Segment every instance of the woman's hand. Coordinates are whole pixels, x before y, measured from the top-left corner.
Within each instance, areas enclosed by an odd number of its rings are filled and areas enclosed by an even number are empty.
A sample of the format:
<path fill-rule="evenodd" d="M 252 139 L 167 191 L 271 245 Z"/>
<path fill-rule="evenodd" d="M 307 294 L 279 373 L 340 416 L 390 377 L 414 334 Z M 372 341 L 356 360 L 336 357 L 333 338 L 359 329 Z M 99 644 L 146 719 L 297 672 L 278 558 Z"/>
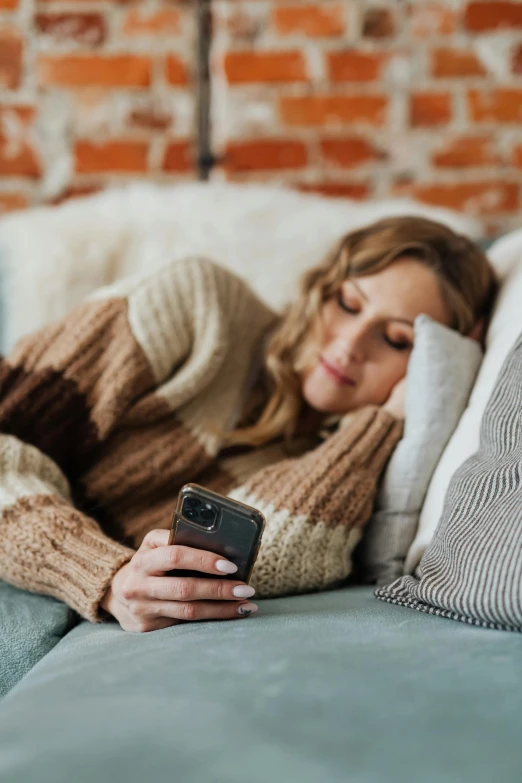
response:
<path fill-rule="evenodd" d="M 203 578 L 165 576 L 165 572 L 175 569 L 188 569 L 221 576 L 225 573 L 233 573 L 235 566 L 214 553 L 178 545 L 168 545 L 169 531 L 159 529 L 148 532 L 139 549 L 130 561 L 117 571 L 101 603 L 101 607 L 117 619 L 124 631 L 145 632 L 161 629 L 185 621 L 216 619 L 235 619 L 246 616 L 257 610 L 257 605 L 240 600 L 253 595 L 254 589 L 238 581 Z M 238 587 L 242 591 L 239 596 L 233 592 Z"/>
<path fill-rule="evenodd" d="M 476 341 L 483 346 L 486 328 L 486 323 L 484 318 L 481 318 L 474 326 L 467 336 L 471 339 Z"/>
<path fill-rule="evenodd" d="M 406 379 L 405 377 L 396 384 L 386 402 L 384 403 L 383 408 L 392 414 L 396 419 L 404 419 L 405 415 L 404 407 L 406 383 Z"/>

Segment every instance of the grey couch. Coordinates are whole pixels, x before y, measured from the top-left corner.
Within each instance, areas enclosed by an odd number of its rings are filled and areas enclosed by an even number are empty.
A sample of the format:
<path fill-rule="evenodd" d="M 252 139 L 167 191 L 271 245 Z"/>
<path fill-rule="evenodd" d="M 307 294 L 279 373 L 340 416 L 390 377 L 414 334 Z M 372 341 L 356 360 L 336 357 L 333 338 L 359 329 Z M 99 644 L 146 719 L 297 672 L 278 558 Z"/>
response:
<path fill-rule="evenodd" d="M 338 783 L 519 783 L 522 767 L 522 635 L 481 629 L 377 601 L 371 588 L 351 587 L 304 596 L 260 601 L 256 616 L 229 622 L 188 623 L 145 635 L 126 634 L 114 623 L 94 626 L 82 621 L 64 603 L 42 596 L 32 595 L 0 582 L 0 759 L 0 783 L 158 783 L 162 781 L 185 783 Z"/>
<path fill-rule="evenodd" d="M 369 587 L 351 587 L 309 595 L 260 601 L 258 615 L 237 621 L 189 623 L 146 634 L 127 634 L 115 623 L 96 625 L 80 622 L 62 603 L 2 585 L 0 589 L 2 672 L 11 671 L 10 685 L 19 680 L 0 703 L 0 780 L 4 783 L 138 783 L 156 781 L 240 783 L 341 782 L 360 783 L 519 783 L 522 766 L 522 635 L 481 629 L 377 601 Z M 16 646 L 6 637 L 16 627 Z M 27 674 L 28 665 L 43 656 Z"/>

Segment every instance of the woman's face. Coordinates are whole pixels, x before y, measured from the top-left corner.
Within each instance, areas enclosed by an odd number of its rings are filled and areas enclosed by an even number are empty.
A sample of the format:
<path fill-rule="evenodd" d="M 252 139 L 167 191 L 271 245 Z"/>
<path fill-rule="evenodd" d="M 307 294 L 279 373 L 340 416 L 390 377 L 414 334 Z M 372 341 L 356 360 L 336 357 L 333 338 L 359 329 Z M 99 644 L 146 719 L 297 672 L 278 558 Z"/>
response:
<path fill-rule="evenodd" d="M 302 394 L 309 405 L 317 411 L 342 414 L 368 404 L 381 404 L 386 401 L 396 383 L 405 376 L 414 338 L 414 320 L 420 314 L 426 314 L 436 321 L 449 325 L 450 318 L 439 288 L 439 281 L 433 272 L 415 259 L 401 257 L 384 269 L 374 274 L 345 280 L 338 292 L 324 302 L 321 313 L 323 340 L 313 364 L 301 374 Z"/>

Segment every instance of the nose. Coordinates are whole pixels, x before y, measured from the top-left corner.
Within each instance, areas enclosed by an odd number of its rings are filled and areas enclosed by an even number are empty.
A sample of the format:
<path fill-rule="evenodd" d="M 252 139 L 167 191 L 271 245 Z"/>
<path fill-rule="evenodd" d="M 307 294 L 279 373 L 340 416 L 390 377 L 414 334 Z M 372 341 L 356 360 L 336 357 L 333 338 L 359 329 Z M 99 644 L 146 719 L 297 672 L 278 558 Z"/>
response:
<path fill-rule="evenodd" d="M 363 363 L 365 353 L 364 349 L 365 337 L 365 331 L 363 326 L 357 326 L 353 324 L 350 328 L 347 328 L 338 333 L 335 340 L 335 354 L 336 360 L 341 368 L 348 367 L 351 363 L 358 364 Z"/>

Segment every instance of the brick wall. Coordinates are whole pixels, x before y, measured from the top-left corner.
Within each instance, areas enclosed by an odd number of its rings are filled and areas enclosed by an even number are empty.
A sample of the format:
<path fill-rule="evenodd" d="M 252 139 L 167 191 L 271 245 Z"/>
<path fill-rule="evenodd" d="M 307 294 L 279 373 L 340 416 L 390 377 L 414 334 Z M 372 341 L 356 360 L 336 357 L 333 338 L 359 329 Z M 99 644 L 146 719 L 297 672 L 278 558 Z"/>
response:
<path fill-rule="evenodd" d="M 134 178 L 174 181 L 196 178 L 196 76 L 207 68 L 198 61 L 198 8 L 209 1 L 212 9 L 212 43 L 210 55 L 211 142 L 217 160 L 211 178 L 285 183 L 301 189 L 360 198 L 412 194 L 432 204 L 446 205 L 483 216 L 491 233 L 520 225 L 522 165 L 522 0 L 122 0 L 0 0 L 0 210 L 53 200 Z"/>
<path fill-rule="evenodd" d="M 448 206 L 483 216 L 491 232 L 520 225 L 522 162 L 522 2 L 499 2 L 368 0 L 215 0 L 212 59 L 214 148 L 222 163 L 212 176 L 240 180 L 292 183 L 302 189 L 359 197 L 413 194 L 431 204 Z"/>
<path fill-rule="evenodd" d="M 193 3 L 173 0 L 130 2 L 119 0 L 0 0 L 0 210 L 48 201 L 55 201 L 128 179 L 147 178 L 163 181 L 194 179 L 195 84 L 197 65 L 195 60 L 197 15 Z"/>

